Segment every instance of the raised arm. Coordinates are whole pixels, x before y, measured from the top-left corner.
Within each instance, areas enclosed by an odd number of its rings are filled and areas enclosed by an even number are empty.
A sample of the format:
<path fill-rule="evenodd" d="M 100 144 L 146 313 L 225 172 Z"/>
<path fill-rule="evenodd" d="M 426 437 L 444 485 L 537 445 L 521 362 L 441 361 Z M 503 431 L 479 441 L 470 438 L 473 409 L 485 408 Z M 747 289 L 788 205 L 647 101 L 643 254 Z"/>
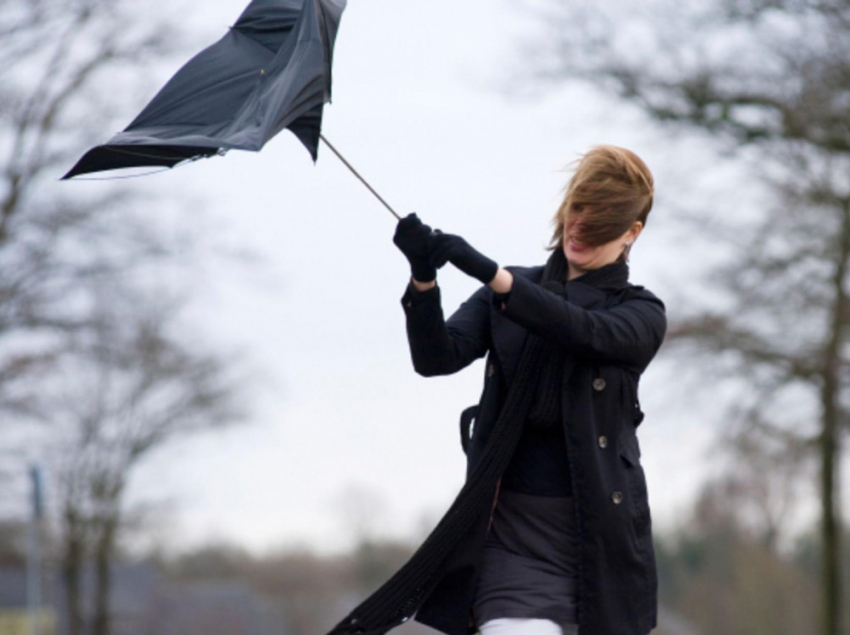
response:
<path fill-rule="evenodd" d="M 651 293 L 645 292 L 609 309 L 585 309 L 521 276 L 515 276 L 473 248 L 460 235 L 440 234 L 434 238 L 430 262 L 438 269 L 449 261 L 461 270 L 487 284 L 492 289 L 495 308 L 517 323 L 535 333 L 569 349 L 574 354 L 589 359 L 626 365 L 640 372 L 647 366 L 663 342 L 667 325 L 664 303 Z"/>
<path fill-rule="evenodd" d="M 507 317 L 528 329 L 567 348 L 583 358 L 627 365 L 640 372 L 647 366 L 662 344 L 667 326 L 665 306 L 659 298 L 646 292 L 609 309 L 585 309 L 521 276 L 512 276 L 512 283 L 508 294 L 495 296 L 497 307 Z"/>
<path fill-rule="evenodd" d="M 414 213 L 398 221 L 393 241 L 409 261 L 411 268 L 411 280 L 402 299 L 402 304 L 406 314 L 408 339 L 414 367 L 419 374 L 426 376 L 450 374 L 458 371 L 486 353 L 490 345 L 489 324 L 491 290 L 484 286 L 458 308 L 448 321 L 444 320 L 439 289 L 436 285 L 436 268 L 430 261 L 433 234 L 430 227 L 422 222 Z"/>
<path fill-rule="evenodd" d="M 442 310 L 439 287 L 435 286 L 424 292 L 417 291 L 411 282 L 402 298 L 402 303 L 406 316 L 406 327 L 413 365 L 416 372 L 424 376 L 446 375 L 459 371 L 487 353 L 490 346 L 490 300 L 492 292 L 484 285 L 459 307 L 446 321 Z"/>

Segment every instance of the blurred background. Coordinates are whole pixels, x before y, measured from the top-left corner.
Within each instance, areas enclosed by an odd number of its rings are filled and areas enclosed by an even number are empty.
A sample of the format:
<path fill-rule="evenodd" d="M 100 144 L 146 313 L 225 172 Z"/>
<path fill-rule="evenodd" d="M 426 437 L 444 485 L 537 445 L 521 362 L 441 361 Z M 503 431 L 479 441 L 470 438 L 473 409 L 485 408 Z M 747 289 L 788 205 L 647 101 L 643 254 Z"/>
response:
<path fill-rule="evenodd" d="M 0 635 L 323 634 L 402 565 L 441 517 L 464 482 L 465 466 L 457 425 L 460 410 L 478 401 L 484 368 L 480 361 L 452 377 L 423 379 L 411 367 L 400 300 L 409 276 L 406 260 L 391 242 L 395 221 L 323 146 L 316 164 L 286 130 L 258 154 L 237 152 L 137 178 L 58 182 L 84 151 L 122 129 L 190 56 L 223 35 L 245 6 L 236 1 L 2 0 L 0 12 Z M 572 161 L 599 142 L 627 147 L 645 159 L 656 179 L 656 199 L 645 230 L 631 251 L 630 278 L 665 300 L 669 324 L 666 342 L 641 380 L 641 460 L 647 476 L 660 581 L 659 635 L 850 633 L 850 553 L 843 509 L 849 498 L 841 461 L 850 420 L 850 4 L 845 0 L 612 0 L 599 7 L 588 0 L 433 0 L 423 5 L 382 0 L 351 0 L 343 16 L 334 56 L 334 102 L 325 109 L 324 133 L 396 209 L 463 237 L 502 265 L 540 265 Z M 476 289 L 476 282 L 448 267 L 438 274 L 447 315 Z M 429 628 L 410 622 L 402 630 L 425 633 Z"/>

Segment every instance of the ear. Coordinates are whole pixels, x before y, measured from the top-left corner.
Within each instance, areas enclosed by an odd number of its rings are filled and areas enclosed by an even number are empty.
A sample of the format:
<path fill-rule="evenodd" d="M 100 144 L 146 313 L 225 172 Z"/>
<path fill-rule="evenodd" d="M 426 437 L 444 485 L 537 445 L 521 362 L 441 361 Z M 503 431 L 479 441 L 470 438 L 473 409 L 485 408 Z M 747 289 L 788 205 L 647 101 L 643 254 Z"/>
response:
<path fill-rule="evenodd" d="M 640 221 L 635 221 L 635 222 L 629 231 L 631 235 L 631 242 L 634 242 L 643 230 L 643 223 Z"/>

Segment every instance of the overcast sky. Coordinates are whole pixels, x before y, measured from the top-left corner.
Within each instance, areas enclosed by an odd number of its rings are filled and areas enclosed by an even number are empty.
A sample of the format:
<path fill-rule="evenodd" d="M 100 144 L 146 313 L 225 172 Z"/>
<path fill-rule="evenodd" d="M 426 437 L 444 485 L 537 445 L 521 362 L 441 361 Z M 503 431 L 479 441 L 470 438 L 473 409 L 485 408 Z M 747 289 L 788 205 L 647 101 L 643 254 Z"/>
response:
<path fill-rule="evenodd" d="M 209 341 L 248 354 L 261 379 L 253 399 L 255 416 L 249 424 L 182 442 L 150 458 L 133 483 L 133 500 L 171 500 L 175 513 L 156 536 L 167 545 L 181 548 L 225 539 L 258 551 L 302 544 L 327 553 L 349 547 L 357 530 L 393 537 L 420 536 L 440 518 L 463 484 L 465 465 L 457 428 L 460 410 L 478 401 L 483 379 L 483 361 L 449 377 L 423 379 L 412 371 L 400 301 L 410 270 L 391 240 L 396 221 L 324 146 L 316 165 L 292 134 L 283 132 L 258 153 L 237 152 L 150 177 L 134 187 L 154 188 L 163 199 L 196 201 L 160 214 L 193 214 L 214 229 L 216 251 L 253 250 L 265 260 L 249 268 L 215 258 L 199 272 L 192 318 Z M 334 102 L 325 109 L 324 133 L 402 215 L 414 210 L 429 224 L 460 235 L 502 265 L 542 264 L 552 215 L 559 204 L 569 162 L 598 142 L 620 145 L 637 152 L 655 173 L 657 197 L 646 228 L 631 252 L 631 281 L 648 287 L 666 302 L 670 320 L 678 314 L 677 296 L 694 292 L 698 272 L 718 256 L 713 250 L 702 260 L 694 256 L 701 237 L 678 235 L 672 217 L 681 206 L 746 205 L 752 192 L 717 187 L 736 183 L 736 166 L 718 161 L 708 139 L 671 133 L 648 122 L 637 110 L 588 87 L 572 84 L 520 97 L 506 94 L 523 64 L 521 47 L 540 27 L 507 0 L 407 3 L 388 0 L 352 0 L 343 15 L 334 60 Z M 707 453 L 718 422 L 711 408 L 683 400 L 663 348 L 640 382 L 640 398 L 646 417 L 639 430 L 654 525 L 660 529 L 680 521 L 701 478 L 723 467 Z M 212 44 L 245 8 L 243 1 L 220 1 L 197 6 L 191 19 Z M 477 288 L 477 282 L 447 267 L 438 274 L 447 315 Z M 163 70 L 163 82 L 179 67 Z"/>

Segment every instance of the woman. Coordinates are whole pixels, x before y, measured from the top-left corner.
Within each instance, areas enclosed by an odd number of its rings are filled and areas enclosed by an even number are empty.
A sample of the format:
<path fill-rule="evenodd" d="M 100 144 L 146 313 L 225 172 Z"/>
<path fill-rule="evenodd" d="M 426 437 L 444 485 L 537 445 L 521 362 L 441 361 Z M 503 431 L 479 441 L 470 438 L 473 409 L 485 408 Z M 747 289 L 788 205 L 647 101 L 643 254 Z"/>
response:
<path fill-rule="evenodd" d="M 653 197 L 653 177 L 642 160 L 627 149 L 601 144 L 582 156 L 557 215 L 546 266 L 503 268 L 456 235 L 433 232 L 413 214 L 399 221 L 393 240 L 410 262 L 412 278 L 402 299 L 414 369 L 424 376 L 451 374 L 486 356 L 484 388 L 478 404 L 461 416 L 462 445 L 467 455 L 467 479 L 452 507 L 406 565 L 348 615 L 331 633 L 380 635 L 415 615 L 416 620 L 450 635 L 530 635 L 535 634 L 646 635 L 657 623 L 657 581 L 647 491 L 636 430 L 643 417 L 637 396 L 638 380 L 663 342 L 667 326 L 664 303 L 648 290 L 628 282 L 628 253 L 647 223 Z M 447 261 L 484 284 L 445 321 L 435 272 Z"/>
<path fill-rule="evenodd" d="M 472 615 L 482 634 L 562 633 L 578 633 L 580 540 L 598 548 L 597 559 L 609 545 L 604 562 L 588 563 L 611 588 L 598 591 L 608 611 L 630 603 L 615 596 L 633 590 L 641 595 L 642 608 L 625 611 L 636 622 L 615 632 L 643 634 L 655 625 L 655 577 L 644 476 L 636 458 L 635 416 L 638 379 L 661 344 L 666 330 L 664 304 L 646 290 L 626 302 L 615 300 L 627 286 L 629 250 L 645 226 L 653 195 L 653 177 L 642 160 L 624 148 L 599 145 L 584 156 L 569 184 L 563 204 L 557 212 L 544 288 L 533 284 L 544 270 L 502 268 L 458 237 L 439 233 L 431 238 L 429 229 L 412 216 L 400 222 L 396 239 L 412 264 L 411 287 L 406 295 L 412 358 L 418 371 L 428 375 L 455 372 L 485 354 L 495 357 L 487 367 L 488 381 L 519 351 L 499 350 L 498 328 L 522 328 L 539 336 L 547 350 L 540 382 L 520 439 L 500 484 L 481 562 Z M 445 322 L 419 320 L 412 304 L 425 302 L 428 293 L 436 295 L 436 269 L 447 261 L 487 285 Z M 615 420 L 594 421 L 592 404 L 577 418 L 562 419 L 561 400 L 570 392 L 562 386 L 566 358 L 572 358 L 585 372 L 572 371 L 569 382 L 585 381 L 598 397 L 611 396 L 612 402 L 603 409 Z M 579 534 L 583 497 L 572 489 L 601 476 L 614 477 L 607 483 L 592 483 L 593 488 L 608 488 L 589 504 L 605 508 L 606 517 L 620 525 L 605 529 L 616 533 L 608 546 L 597 536 Z M 587 284 L 597 291 L 583 309 L 571 301 L 572 291 Z M 476 439 L 487 432 L 472 432 L 470 460 L 475 460 Z M 487 404 L 481 401 L 477 426 L 482 426 Z M 584 301 L 586 289 L 580 289 L 577 300 Z M 610 455 L 614 445 L 623 456 Z M 579 458 L 594 451 L 598 456 Z M 626 549 L 621 556 L 613 548 Z"/>

